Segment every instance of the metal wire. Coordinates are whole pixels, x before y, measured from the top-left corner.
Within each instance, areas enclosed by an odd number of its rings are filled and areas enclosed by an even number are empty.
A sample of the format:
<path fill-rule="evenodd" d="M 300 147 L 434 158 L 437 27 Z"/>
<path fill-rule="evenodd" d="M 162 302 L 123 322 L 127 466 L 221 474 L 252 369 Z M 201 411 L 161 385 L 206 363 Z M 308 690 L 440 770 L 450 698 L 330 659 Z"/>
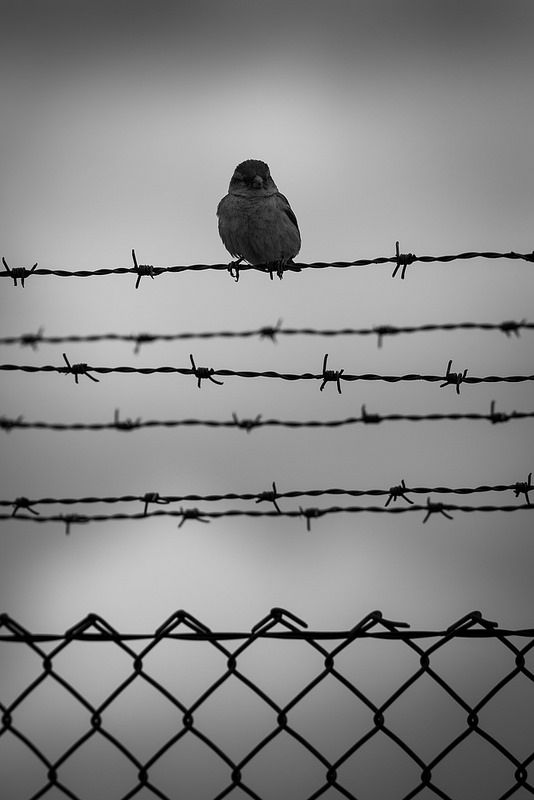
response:
<path fill-rule="evenodd" d="M 485 383 L 517 383 L 534 381 L 534 375 L 488 376 L 479 377 L 462 374 L 450 372 L 450 363 L 445 375 L 411 373 L 402 375 L 385 375 L 372 373 L 358 374 L 348 374 L 341 370 L 323 370 L 322 374 L 310 373 L 281 373 L 272 370 L 268 371 L 217 369 L 202 367 L 186 368 L 170 366 L 148 367 L 117 366 L 109 367 L 91 366 L 85 363 L 64 366 L 46 365 L 40 366 L 26 365 L 0 364 L 0 371 L 20 371 L 28 373 L 53 372 L 63 374 L 74 374 L 77 383 L 78 375 L 84 375 L 96 381 L 89 373 L 106 374 L 114 373 L 147 375 L 158 374 L 170 374 L 193 375 L 200 381 L 204 379 L 217 383 L 211 376 L 278 379 L 287 381 L 310 380 L 326 382 L 331 380 L 348 382 L 363 381 L 380 381 L 392 383 L 403 382 L 444 382 L 443 386 L 453 384 L 458 388 L 460 383 L 476 384 Z"/>
<path fill-rule="evenodd" d="M 240 272 L 253 270 L 268 273 L 271 278 L 276 274 L 281 277 L 285 271 L 297 272 L 308 269 L 363 267 L 394 263 L 396 266 L 392 276 L 393 278 L 401 268 L 401 278 L 405 277 L 406 267 L 416 262 L 427 263 L 445 263 L 457 260 L 467 260 L 478 258 L 489 260 L 499 259 L 520 260 L 534 262 L 534 251 L 530 253 L 518 253 L 511 251 L 502 253 L 494 252 L 475 252 L 471 251 L 452 255 L 434 256 L 418 256 L 411 253 L 400 253 L 398 242 L 396 242 L 396 256 L 349 261 L 298 263 L 290 264 L 282 268 L 278 265 L 260 265 L 256 266 L 232 263 L 179 265 L 175 266 L 156 266 L 145 264 L 138 264 L 133 250 L 132 253 L 134 267 L 101 268 L 94 270 L 69 270 L 58 268 L 37 268 L 37 263 L 30 269 L 23 267 L 9 268 L 4 259 L 5 272 L 0 271 L 0 277 L 13 279 L 15 287 L 18 279 L 24 288 L 24 280 L 35 275 L 53 275 L 59 277 L 87 277 L 132 274 L 137 278 L 135 286 L 139 286 L 141 277 L 145 276 L 153 278 L 165 273 L 181 273 L 187 271 L 204 271 L 209 270 L 228 271 L 235 281 Z"/>
<path fill-rule="evenodd" d="M 299 328 L 283 327 L 280 319 L 274 327 L 266 325 L 256 329 L 188 332 L 181 332 L 169 334 L 144 333 L 130 334 L 107 333 L 79 335 L 45 336 L 42 328 L 34 333 L 28 333 L 17 336 L 0 337 L 0 345 L 18 345 L 35 349 L 41 344 L 85 343 L 107 341 L 135 342 L 134 352 L 139 352 L 141 345 L 162 341 L 172 341 L 198 339 L 229 338 L 248 338 L 255 337 L 276 341 L 277 336 L 318 336 L 329 337 L 354 335 L 359 336 L 377 335 L 379 347 L 384 337 L 405 334 L 461 330 L 500 331 L 508 337 L 512 335 L 519 337 L 521 330 L 534 330 L 534 323 L 524 320 L 518 321 L 509 320 L 498 323 L 484 323 L 468 322 L 433 324 L 426 324 L 414 326 L 405 326 L 381 325 L 370 328 Z"/>
<path fill-rule="evenodd" d="M 30 505 L 70 505 L 103 503 L 109 504 L 137 502 L 166 504 L 186 501 L 215 502 L 230 500 L 252 500 L 265 499 L 265 493 L 237 492 L 202 494 L 193 493 L 180 495 L 167 495 L 156 492 L 140 495 L 101 496 L 63 497 L 46 497 L 24 500 Z M 274 489 L 270 494 L 276 498 L 320 497 L 329 495 L 358 497 L 367 496 L 384 496 L 389 497 L 392 493 L 392 488 L 363 489 L 329 488 L 301 490 L 278 491 L 275 484 Z M 516 482 L 512 484 L 483 485 L 457 488 L 440 486 L 430 487 L 420 486 L 402 487 L 402 495 L 411 494 L 456 494 L 465 495 L 483 493 L 516 491 L 518 486 Z M 18 500 L 0 500 L 0 506 L 18 506 Z"/>
<path fill-rule="evenodd" d="M 534 505 L 528 503 L 517 505 L 461 505 L 448 503 L 434 502 L 428 499 L 426 505 L 413 504 L 401 507 L 375 506 L 343 506 L 298 508 L 297 510 L 282 510 L 276 505 L 275 511 L 239 509 L 230 509 L 218 511 L 206 511 L 195 508 L 172 510 L 143 511 L 138 513 L 87 514 L 67 514 L 42 516 L 25 504 L 26 498 L 19 498 L 20 502 L 11 514 L 0 514 L 0 520 L 30 521 L 36 523 L 60 522 L 66 524 L 66 534 L 70 532 L 71 525 L 80 523 L 103 522 L 122 520 L 145 520 L 152 517 L 176 517 L 181 519 L 178 527 L 182 527 L 186 521 L 192 520 L 206 523 L 213 519 L 243 517 L 251 518 L 274 517 L 300 518 L 305 520 L 307 530 L 311 530 L 311 520 L 327 515 L 364 513 L 385 514 L 401 514 L 411 512 L 424 512 L 423 524 L 427 522 L 432 515 L 441 515 L 452 521 L 451 511 L 466 513 L 485 512 L 505 512 L 509 513 L 522 510 L 534 510 Z M 26 508 L 32 515 L 17 513 L 19 508 Z M 526 491 L 532 490 L 532 485 Z"/>
<path fill-rule="evenodd" d="M 22 414 L 16 417 L 0 416 L 0 429 L 9 432 L 14 429 L 39 429 L 57 431 L 75 431 L 86 430 L 90 431 L 113 430 L 128 432 L 144 428 L 165 428 L 201 426 L 211 428 L 234 428 L 243 430 L 249 433 L 256 428 L 267 427 L 280 427 L 292 429 L 305 428 L 334 428 L 357 424 L 378 424 L 382 422 L 401 422 L 482 420 L 497 424 L 514 420 L 534 418 L 534 411 L 505 413 L 495 410 L 495 402 L 492 400 L 490 412 L 407 414 L 397 413 L 385 414 L 369 413 L 364 405 L 360 416 L 328 420 L 287 420 L 272 418 L 263 419 L 261 414 L 239 418 L 235 412 L 230 420 L 216 420 L 189 418 L 174 420 L 143 420 L 139 417 L 131 418 L 120 418 L 119 410 L 115 411 L 114 421 L 102 423 L 84 423 L 80 422 L 68 423 L 41 421 L 24 421 Z"/>
<path fill-rule="evenodd" d="M 90 614 L 62 634 L 33 634 L 6 613 L 0 616 L 0 638 L 7 647 L 24 647 L 42 662 L 42 673 L 25 680 L 10 703 L 1 705 L 0 744 L 13 741 L 43 768 L 41 783 L 28 800 L 36 800 L 54 789 L 72 800 L 87 798 L 86 786 L 79 790 L 73 762 L 80 764 L 86 743 L 99 736 L 118 757 L 117 769 L 128 772 L 129 784 L 116 800 L 128 800 L 144 790 L 164 800 L 174 800 L 176 793 L 168 794 L 158 780 L 158 769 L 165 757 L 179 758 L 183 743 L 200 742 L 207 748 L 188 778 L 187 796 L 196 796 L 195 778 L 200 779 L 208 755 L 221 777 L 206 800 L 222 800 L 235 790 L 256 800 L 265 798 L 252 764 L 277 736 L 281 747 L 288 743 L 290 758 L 305 755 L 310 789 L 300 795 L 305 800 L 315 800 L 333 789 L 350 800 L 361 799 L 361 783 L 349 769 L 352 757 L 368 759 L 367 743 L 374 737 L 385 744 L 385 756 L 375 762 L 374 780 L 387 773 L 400 753 L 413 770 L 409 785 L 395 794 L 396 800 L 409 800 L 426 791 L 447 800 L 451 800 L 442 767 L 452 755 L 452 771 L 457 772 L 456 756 L 467 737 L 484 741 L 483 762 L 477 772 L 480 777 L 476 789 L 466 779 L 463 794 L 493 800 L 505 800 L 519 791 L 534 793 L 534 784 L 527 773 L 534 757 L 523 746 L 520 754 L 513 751 L 499 704 L 497 729 L 487 720 L 501 691 L 510 705 L 512 685 L 534 683 L 534 675 L 525 662 L 534 647 L 534 628 L 507 630 L 474 610 L 443 630 L 410 630 L 407 623 L 388 619 L 379 611 L 371 611 L 348 630 L 311 631 L 304 621 L 286 609 L 276 607 L 246 632 L 214 631 L 184 610 L 177 610 L 151 634 L 122 634 L 97 614 Z M 442 669 L 441 653 L 448 655 L 454 642 L 457 660 L 459 643 L 468 639 L 479 644 L 490 639 L 509 662 L 486 689 L 479 688 L 470 702 L 458 685 L 466 673 Z M 132 684 L 142 691 L 148 687 L 176 718 L 171 730 L 150 743 L 147 757 L 141 758 L 130 737 L 119 738 L 113 715 L 127 696 L 132 729 L 144 731 L 148 712 L 144 703 L 137 703 Z M 178 671 L 183 647 L 198 650 L 200 642 L 223 661 L 210 682 L 202 683 L 199 693 L 190 697 L 185 677 L 177 693 L 165 685 L 151 658 L 164 641 L 166 665 Z M 131 661 L 131 671 L 110 677 L 107 657 L 93 660 L 90 672 L 109 681 L 103 701 L 96 703 L 84 695 L 84 673 L 78 672 L 74 678 L 63 675 L 65 660 L 80 641 L 96 649 L 103 642 L 116 647 L 120 657 Z M 340 731 L 333 716 L 324 715 L 320 723 L 327 737 L 336 734 L 336 747 L 331 756 L 319 751 L 316 737 L 301 715 L 318 692 L 328 692 L 332 686 L 365 720 L 360 733 L 352 725 Z M 41 695 L 47 686 L 66 697 L 79 714 L 71 742 L 51 758 L 49 742 L 65 723 L 52 704 L 40 707 L 36 739 L 45 722 L 47 734 L 46 752 L 39 741 L 32 741 L 32 695 L 37 689 Z M 268 721 L 257 734 L 247 718 L 247 737 L 237 750 L 234 737 L 243 707 L 231 707 L 215 731 L 208 723 L 210 706 L 218 694 L 237 686 L 250 697 L 256 714 L 268 714 Z M 426 718 L 423 706 L 413 706 L 413 688 L 418 682 L 435 687 L 455 715 L 452 729 L 445 723 L 444 712 L 435 715 L 432 728 L 426 732 L 424 754 L 412 732 L 420 716 Z M 401 655 L 410 665 L 392 691 L 369 689 L 365 670 L 354 667 L 354 658 L 375 646 L 373 668 L 378 668 L 385 658 L 395 664 Z M 276 687 L 267 694 L 264 672 L 280 677 L 288 667 L 301 669 L 306 676 L 283 703 Z M 487 776 L 492 754 L 508 775 L 499 789 Z M 260 641 L 263 671 L 251 671 L 249 656 L 258 652 Z M 532 706 L 526 703 L 522 709 L 532 727 Z M 469 674 L 474 681 L 481 676 L 480 666 Z M 135 649 L 128 642 L 149 640 Z M 281 639 L 286 643 L 281 657 L 279 648 Z M 274 657 L 265 660 L 266 646 Z M 107 761 L 108 777 L 114 774 Z M 285 796 L 294 796 L 289 786 Z"/>

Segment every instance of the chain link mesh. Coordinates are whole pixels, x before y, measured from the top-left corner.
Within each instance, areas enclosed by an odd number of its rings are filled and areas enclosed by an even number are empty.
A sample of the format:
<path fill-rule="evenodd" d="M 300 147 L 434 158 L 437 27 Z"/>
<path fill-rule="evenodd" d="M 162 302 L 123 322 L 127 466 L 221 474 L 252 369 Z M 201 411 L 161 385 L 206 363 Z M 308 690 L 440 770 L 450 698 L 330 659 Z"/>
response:
<path fill-rule="evenodd" d="M 313 632 L 293 613 L 276 607 L 247 633 L 215 632 L 183 610 L 175 612 L 152 634 L 122 634 L 94 613 L 61 634 L 32 634 L 5 613 L 0 618 L 0 651 L 3 655 L 0 740 L 0 769 L 6 800 L 69 797 L 75 800 L 145 798 L 201 800 L 292 798 L 306 800 L 343 797 L 354 800 L 428 798 L 502 800 L 534 794 L 527 770 L 534 759 L 534 673 L 528 664 L 534 644 L 534 629 L 506 630 L 474 611 L 442 631 L 411 630 L 407 624 L 386 619 L 378 610 L 367 615 L 349 630 Z"/>

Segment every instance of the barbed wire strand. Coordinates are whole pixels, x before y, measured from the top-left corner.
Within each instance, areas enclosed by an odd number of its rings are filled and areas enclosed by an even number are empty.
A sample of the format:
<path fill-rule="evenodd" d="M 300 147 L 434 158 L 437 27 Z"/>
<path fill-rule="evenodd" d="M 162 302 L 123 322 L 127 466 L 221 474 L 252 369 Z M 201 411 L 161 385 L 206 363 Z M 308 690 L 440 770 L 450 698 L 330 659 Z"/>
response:
<path fill-rule="evenodd" d="M 361 381 L 380 381 L 392 383 L 403 382 L 443 382 L 441 388 L 451 384 L 455 386 L 458 395 L 460 384 L 501 383 L 517 383 L 534 381 L 534 375 L 486 376 L 466 376 L 467 370 L 460 373 L 452 372 L 450 359 L 445 375 L 411 373 L 402 375 L 386 375 L 373 373 L 355 374 L 348 374 L 341 370 L 326 369 L 326 355 L 323 364 L 322 374 L 310 373 L 281 373 L 273 370 L 265 371 L 220 369 L 193 366 L 193 368 L 169 366 L 149 367 L 115 366 L 109 367 L 91 366 L 86 363 L 70 364 L 64 355 L 67 366 L 45 365 L 41 366 L 10 364 L 0 364 L 0 371 L 20 371 L 28 373 L 47 373 L 72 374 L 77 384 L 79 375 L 84 375 L 93 381 L 99 382 L 91 373 L 104 374 L 114 373 L 151 375 L 156 374 L 169 374 L 192 375 L 197 378 L 199 389 L 201 380 L 207 379 L 214 383 L 221 383 L 212 376 L 251 378 L 263 378 L 290 381 L 308 380 L 321 381 L 321 391 L 327 382 L 333 381 L 337 383 L 338 393 L 341 393 L 340 381 L 350 382 Z"/>
<path fill-rule="evenodd" d="M 100 423 L 96 422 L 88 423 L 77 422 L 69 423 L 42 421 L 25 421 L 21 414 L 16 417 L 0 416 L 0 429 L 9 432 L 14 429 L 39 429 L 55 431 L 91 431 L 114 430 L 126 433 L 145 428 L 203 427 L 241 429 L 248 433 L 257 428 L 266 427 L 282 427 L 291 429 L 306 428 L 334 428 L 357 424 L 375 425 L 383 422 L 460 421 L 488 421 L 492 424 L 500 424 L 514 420 L 534 418 L 534 411 L 524 412 L 513 411 L 509 413 L 495 411 L 495 401 L 491 401 L 490 413 L 479 412 L 449 413 L 439 412 L 423 414 L 398 413 L 380 414 L 366 411 L 366 405 L 362 405 L 361 416 L 327 420 L 288 420 L 273 418 L 262 418 L 262 414 L 257 414 L 252 417 L 238 417 L 236 413 L 229 420 L 216 420 L 192 418 L 173 420 L 143 420 L 139 417 L 120 418 L 120 410 L 116 409 L 113 421 Z"/>
<path fill-rule="evenodd" d="M 525 510 L 534 510 L 534 505 L 526 503 L 519 505 L 463 505 L 428 501 L 426 505 L 418 505 L 414 504 L 400 507 L 380 506 L 347 506 L 313 507 L 287 510 L 276 509 L 274 511 L 264 510 L 232 509 L 217 511 L 206 511 L 195 508 L 175 510 L 159 510 L 135 513 L 118 512 L 113 514 L 67 514 L 43 516 L 38 515 L 35 511 L 31 514 L 0 514 L 0 521 L 14 520 L 20 522 L 48 523 L 59 522 L 66 525 L 67 536 L 72 525 L 96 522 L 145 520 L 155 517 L 171 517 L 180 518 L 179 529 L 188 521 L 197 521 L 203 523 L 209 523 L 211 519 L 244 517 L 249 518 L 299 518 L 305 520 L 307 532 L 311 530 L 311 521 L 324 516 L 347 513 L 397 514 L 424 512 L 423 525 L 434 515 L 440 515 L 450 520 L 454 519 L 450 512 L 473 513 L 488 513 L 501 512 L 508 513 Z"/>
<path fill-rule="evenodd" d="M 37 268 L 37 263 L 30 269 L 23 266 L 10 268 L 3 258 L 5 270 L 0 272 L 0 277 L 9 278 L 17 285 L 18 280 L 24 288 L 24 280 L 34 276 L 81 277 L 91 277 L 128 274 L 136 276 L 135 288 L 139 288 L 141 277 L 146 276 L 152 278 L 168 273 L 181 273 L 187 271 L 201 271 L 212 270 L 229 272 L 233 280 L 238 280 L 240 271 L 258 271 L 267 273 L 272 280 L 274 274 L 281 278 L 286 271 L 297 272 L 309 269 L 367 267 L 385 264 L 396 264 L 391 277 L 395 277 L 399 271 L 401 279 L 405 278 L 407 266 L 417 263 L 446 263 L 458 260 L 470 260 L 476 258 L 491 260 L 497 259 L 520 260 L 534 263 L 534 251 L 530 253 L 473 251 L 450 255 L 434 256 L 427 255 L 419 256 L 412 253 L 401 253 L 397 242 L 395 255 L 391 257 L 380 257 L 350 261 L 294 263 L 283 266 L 270 264 L 255 265 L 231 263 L 178 265 L 172 266 L 155 266 L 148 264 L 138 264 L 134 249 L 131 251 L 134 267 L 101 268 L 94 270 L 70 270 L 59 268 Z"/>
<path fill-rule="evenodd" d="M 385 337 L 406 334 L 414 334 L 439 331 L 471 330 L 488 331 L 499 331 L 509 337 L 513 335 L 519 339 L 521 330 L 534 330 L 534 324 L 524 319 L 520 321 L 508 320 L 498 323 L 487 323 L 467 322 L 397 326 L 386 324 L 365 328 L 319 328 L 303 327 L 299 328 L 283 327 L 280 319 L 274 327 L 266 325 L 256 329 L 188 332 L 179 332 L 170 334 L 142 332 L 136 334 L 102 333 L 98 334 L 45 336 L 43 327 L 34 333 L 29 333 L 13 336 L 0 337 L 0 345 L 18 345 L 36 350 L 39 344 L 89 343 L 107 341 L 134 342 L 134 352 L 138 353 L 141 346 L 150 343 L 198 339 L 202 340 L 218 338 L 249 338 L 256 337 L 276 342 L 276 336 L 320 336 L 324 337 L 347 336 L 364 336 L 377 335 L 379 348 Z"/>
<path fill-rule="evenodd" d="M 0 499 L 0 506 L 12 506 L 16 509 L 22 507 L 26 508 L 37 505 L 109 504 L 139 502 L 147 506 L 152 503 L 163 504 L 192 501 L 197 502 L 217 502 L 231 500 L 256 501 L 286 499 L 306 497 L 339 496 L 359 497 L 368 496 L 384 496 L 394 500 L 401 497 L 407 500 L 406 494 L 454 494 L 465 495 L 494 492 L 499 493 L 512 491 L 516 493 L 520 490 L 528 496 L 528 490 L 533 488 L 529 481 L 510 484 L 482 485 L 470 487 L 419 486 L 407 487 L 404 483 L 388 488 L 362 489 L 330 488 L 278 491 L 274 483 L 272 492 L 236 492 L 201 494 L 191 493 L 178 495 L 162 494 L 155 492 L 114 496 L 102 496 L 62 497 L 20 498 L 13 500 Z"/>

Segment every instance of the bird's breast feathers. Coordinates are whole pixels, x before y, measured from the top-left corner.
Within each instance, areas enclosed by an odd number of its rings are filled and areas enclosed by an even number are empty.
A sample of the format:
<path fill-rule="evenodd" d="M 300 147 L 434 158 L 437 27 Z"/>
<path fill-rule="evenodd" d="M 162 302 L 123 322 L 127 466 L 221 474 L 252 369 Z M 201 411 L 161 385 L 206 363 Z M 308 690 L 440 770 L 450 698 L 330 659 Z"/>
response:
<path fill-rule="evenodd" d="M 233 257 L 243 258 L 253 265 L 274 262 L 286 262 L 294 258 L 299 251 L 301 242 L 297 221 L 286 198 L 277 192 L 266 196 L 246 197 L 229 193 L 221 200 L 217 209 L 219 232 L 225 246 Z"/>

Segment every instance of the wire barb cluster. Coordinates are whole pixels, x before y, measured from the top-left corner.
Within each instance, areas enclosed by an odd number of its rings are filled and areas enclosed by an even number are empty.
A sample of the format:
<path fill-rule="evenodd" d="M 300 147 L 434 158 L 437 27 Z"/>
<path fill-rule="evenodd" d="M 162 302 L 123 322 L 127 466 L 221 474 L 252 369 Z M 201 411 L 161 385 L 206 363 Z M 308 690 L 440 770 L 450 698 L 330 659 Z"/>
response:
<path fill-rule="evenodd" d="M 529 492 L 534 488 L 531 481 L 532 477 L 532 473 L 529 473 L 528 478 L 526 482 L 519 482 L 515 484 L 514 489 L 514 493 L 517 498 L 522 494 L 524 494 L 527 505 L 531 505 L 529 496 Z"/>
<path fill-rule="evenodd" d="M 135 285 L 135 289 L 138 289 L 142 276 L 148 276 L 153 280 L 156 274 L 157 275 L 164 270 L 160 269 L 156 269 L 153 265 L 143 264 L 139 265 L 137 261 L 135 250 L 134 251 L 133 247 L 131 252 L 134 265 L 134 271 L 137 275 L 137 279 Z"/>
<path fill-rule="evenodd" d="M 531 745 L 515 753 L 511 728 L 517 695 L 534 682 L 527 660 L 534 649 L 534 629 L 507 630 L 473 610 L 442 630 L 413 630 L 406 622 L 389 619 L 380 610 L 371 611 L 345 630 L 310 630 L 305 620 L 285 608 L 275 607 L 247 631 L 216 631 L 183 609 L 175 611 L 151 633 L 121 633 L 98 614 L 89 614 L 61 634 L 33 633 L 7 614 L 0 615 L 0 639 L 4 647 L 27 648 L 28 658 L 41 660 L 43 670 L 20 683 L 7 704 L 1 704 L 0 748 L 15 737 L 18 749 L 43 769 L 33 799 L 55 791 L 76 800 L 87 797 L 87 784 L 73 764 L 89 763 L 93 753 L 84 747 L 95 736 L 118 758 L 106 762 L 110 780 L 118 769 L 126 780 L 124 800 L 147 790 L 163 800 L 175 797 L 161 780 L 192 742 L 203 745 L 203 757 L 188 772 L 188 794 L 196 797 L 206 768 L 216 776 L 208 798 L 220 800 L 237 792 L 257 800 L 265 796 L 253 760 L 263 761 L 273 740 L 299 762 L 298 781 L 288 774 L 281 796 L 296 796 L 296 787 L 308 786 L 302 800 L 315 800 L 331 790 L 349 800 L 360 798 L 366 785 L 357 776 L 363 759 L 377 764 L 372 772 L 374 794 L 386 775 L 400 800 L 409 800 L 428 790 L 431 794 L 450 800 L 443 766 L 462 752 L 467 738 L 485 742 L 481 755 L 470 749 L 471 766 L 479 777 L 476 788 L 465 773 L 465 792 L 492 800 L 505 800 L 521 790 L 534 794 L 534 783 L 529 779 L 534 753 Z M 50 702 L 45 704 L 37 721 L 32 694 L 51 690 L 73 703 L 80 715 L 67 744 L 51 746 L 65 721 Z M 325 737 L 317 738 L 309 706 L 318 695 L 328 702 L 332 691 L 357 714 L 361 724 L 340 727 L 334 713 L 321 720 Z M 413 706 L 413 692 L 419 681 L 446 701 L 424 738 L 423 749 L 415 732 L 423 726 L 422 707 Z M 70 654 L 79 654 L 79 642 L 96 650 L 91 673 L 106 687 L 96 700 L 86 673 L 64 672 Z M 143 758 L 115 717 L 126 700 L 133 729 L 141 730 L 151 718 L 154 735 Z M 210 680 L 195 688 L 196 669 L 184 674 L 178 688 L 167 686 L 163 675 L 182 674 L 178 661 L 195 657 L 204 676 L 203 663 L 213 664 Z M 147 685 L 159 701 L 170 705 L 174 721 L 170 733 L 143 703 Z M 473 665 L 473 647 L 484 653 L 489 640 L 503 662 L 497 676 Z M 378 691 L 371 672 L 386 665 L 401 664 L 387 689 Z M 108 667 L 109 648 L 132 666 L 115 674 Z M 445 668 L 453 656 L 455 664 L 466 664 L 475 692 L 466 690 L 463 667 L 451 672 Z M 488 778 L 493 756 L 500 767 L 499 787 Z M 374 655 L 370 670 L 357 666 L 360 652 Z M 523 704 L 524 724 L 534 725 L 531 706 Z M 261 727 L 251 726 L 250 708 L 262 717 Z M 226 705 L 223 697 L 232 697 L 246 695 L 239 705 Z M 385 749 L 381 758 L 371 757 L 367 745 Z M 46 750 L 39 735 L 43 724 L 47 729 Z M 218 713 L 223 724 L 210 725 L 212 713 Z M 508 716 L 500 710 L 504 701 L 510 709 Z M 328 740 L 330 746 L 322 751 L 320 742 Z M 158 668 L 163 655 L 167 670 Z M 97 658 L 104 646 L 106 658 Z"/>
<path fill-rule="evenodd" d="M 332 381 L 336 383 L 338 393 L 341 394 L 342 393 L 340 383 L 344 370 L 344 369 L 339 370 L 335 370 L 327 369 L 327 364 L 328 354 L 324 355 L 322 370 L 322 382 L 320 388 L 322 392 L 327 382 Z"/>
<path fill-rule="evenodd" d="M 406 271 L 407 267 L 419 259 L 412 253 L 400 253 L 399 241 L 396 241 L 396 253 L 395 257 L 396 261 L 396 265 L 391 277 L 395 278 L 400 268 L 401 274 L 400 276 L 403 281 L 405 279 Z"/>
<path fill-rule="evenodd" d="M 17 281 L 20 280 L 21 286 L 24 289 L 25 281 L 36 269 L 38 265 L 37 261 L 29 271 L 26 267 L 16 267 L 10 268 L 3 256 L 2 261 L 8 277 L 12 278 L 15 288 L 17 285 Z"/>
<path fill-rule="evenodd" d="M 63 352 L 63 358 L 67 366 L 57 370 L 63 372 L 66 374 L 72 374 L 75 379 L 75 383 L 78 384 L 78 379 L 80 375 L 85 375 L 94 382 L 99 382 L 99 380 L 89 373 L 89 368 L 87 363 L 76 363 L 71 365 L 66 354 Z"/>

